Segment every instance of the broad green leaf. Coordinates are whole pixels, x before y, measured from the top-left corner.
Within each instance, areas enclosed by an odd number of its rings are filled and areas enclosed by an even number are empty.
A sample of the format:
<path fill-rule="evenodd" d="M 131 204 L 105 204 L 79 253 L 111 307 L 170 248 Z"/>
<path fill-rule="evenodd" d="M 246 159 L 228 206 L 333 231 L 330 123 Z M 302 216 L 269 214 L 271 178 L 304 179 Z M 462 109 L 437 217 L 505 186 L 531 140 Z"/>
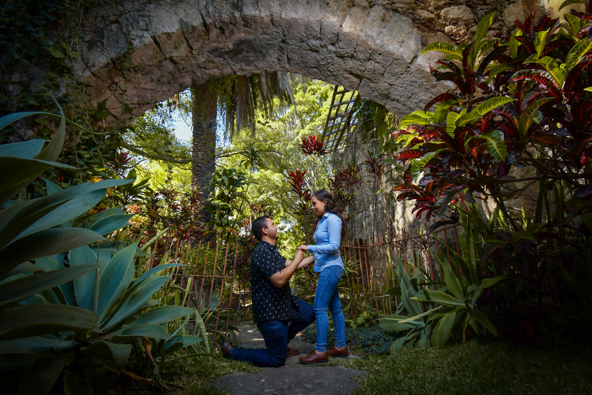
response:
<path fill-rule="evenodd" d="M 507 149 L 504 140 L 504 135 L 502 131 L 498 130 L 493 130 L 482 134 L 477 137 L 486 140 L 486 150 L 494 157 L 502 162 L 506 160 L 507 153 Z"/>
<path fill-rule="evenodd" d="M 461 116 L 461 114 L 453 111 L 450 111 L 447 116 L 446 121 L 446 132 L 449 136 L 454 137 L 456 128 L 456 122 Z"/>
<path fill-rule="evenodd" d="M 443 347 L 449 339 L 456 315 L 457 311 L 456 309 L 444 315 L 444 316 L 436 325 L 432 334 L 431 342 L 433 346 L 438 347 Z"/>
<path fill-rule="evenodd" d="M 166 264 L 162 265 L 158 265 L 153 268 L 145 273 L 137 279 L 134 282 L 134 286 L 135 285 L 141 282 L 147 278 L 148 278 L 154 274 L 172 267 L 182 266 L 186 266 L 183 264 Z"/>
<path fill-rule="evenodd" d="M 0 340 L 8 340 L 50 334 L 50 333 L 82 330 L 86 329 L 89 330 L 97 327 L 97 316 L 92 312 L 72 306 L 64 305 L 45 304 L 41 305 L 29 305 L 13 307 L 0 311 Z"/>
<path fill-rule="evenodd" d="M 56 116 L 56 114 L 49 113 L 45 112 L 19 112 L 15 113 L 9 114 L 0 118 L 0 130 L 13 123 L 23 118 L 35 115 L 49 115 Z"/>
<path fill-rule="evenodd" d="M 494 336 L 498 336 L 498 334 L 497 330 L 492 324 L 488 318 L 481 312 L 478 310 L 473 309 L 475 310 L 470 310 L 469 313 L 470 317 L 477 321 L 478 322 L 484 327 L 491 332 Z"/>
<path fill-rule="evenodd" d="M 431 160 L 439 153 L 444 149 L 440 149 L 438 150 L 426 153 L 422 158 L 415 159 L 411 163 L 411 175 L 415 183 L 420 178 L 421 173 L 425 167 L 429 162 Z"/>
<path fill-rule="evenodd" d="M 483 279 L 479 288 L 483 290 L 491 287 L 495 285 L 499 282 L 510 278 L 507 276 L 499 276 L 494 278 L 489 278 Z"/>
<path fill-rule="evenodd" d="M 480 118 L 494 109 L 501 106 L 516 100 L 508 97 L 501 96 L 491 98 L 480 104 L 475 107 L 471 112 L 461 116 L 457 121 L 457 126 L 464 126 L 468 123 L 475 120 Z"/>
<path fill-rule="evenodd" d="M 11 197 L 15 195 L 23 188 L 27 185 L 36 177 L 52 167 L 75 170 L 77 170 L 71 166 L 57 162 L 52 162 L 34 159 L 15 158 L 7 157 L 0 157 L 0 174 L 2 174 L 2 184 L 0 184 L 0 206 L 4 205 Z M 12 207 L 19 207 L 17 205 Z"/>
<path fill-rule="evenodd" d="M 418 292 L 415 296 L 417 299 L 423 302 L 428 302 L 441 304 L 446 306 L 459 307 L 464 307 L 465 304 L 462 299 L 458 299 L 453 296 L 440 291 L 434 290 L 425 289 Z"/>
<path fill-rule="evenodd" d="M 101 320 L 110 308 L 119 298 L 125 291 L 128 286 L 131 282 L 135 271 L 134 262 L 134 256 L 137 246 L 137 242 L 118 252 L 103 269 L 100 275 L 100 282 L 98 306 L 98 314 Z"/>
<path fill-rule="evenodd" d="M 66 118 L 63 111 L 61 107 L 55 99 L 53 99 L 55 103 L 58 107 L 60 114 L 60 124 L 57 133 L 47 146 L 40 151 L 34 158 L 47 161 L 53 161 L 57 160 L 62 150 L 65 139 L 66 133 Z"/>
<path fill-rule="evenodd" d="M 79 307 L 93 311 L 94 311 L 91 301 L 93 297 L 96 273 L 92 273 L 92 274 L 84 276 L 75 280 L 73 284 L 76 297 L 76 301 Z M 74 267 L 91 263 L 96 263 L 98 260 L 92 249 L 87 246 L 84 246 L 70 251 L 69 256 L 69 261 L 71 266 Z"/>
<path fill-rule="evenodd" d="M 136 291 L 132 294 L 130 296 L 116 312 L 114 315 L 103 327 L 105 331 L 109 331 L 113 327 L 123 322 L 131 317 L 141 309 L 147 300 L 165 284 L 171 278 L 167 276 L 153 276 L 140 284 Z"/>
<path fill-rule="evenodd" d="M 172 337 L 165 342 L 162 350 L 168 353 L 172 353 L 176 352 L 181 349 L 197 343 L 202 341 L 202 339 L 196 336 L 188 335 L 179 335 Z"/>
<path fill-rule="evenodd" d="M 104 197 L 107 191 L 106 189 L 101 189 L 78 195 L 57 207 L 38 219 L 15 238 L 14 241 L 45 229 L 52 228 L 65 222 L 71 220 L 88 211 L 100 202 Z"/>
<path fill-rule="evenodd" d="M 582 38 L 577 44 L 572 47 L 566 58 L 565 68 L 568 72 L 572 70 L 580 61 L 583 56 L 592 50 L 592 42 L 586 37 Z"/>
<path fill-rule="evenodd" d="M 578 34 L 581 29 L 581 20 L 577 16 L 567 13 L 563 15 L 565 19 L 569 24 L 571 29 L 571 34 L 576 38 Z"/>
<path fill-rule="evenodd" d="M 77 341 L 67 341 L 59 339 L 55 339 L 38 336 L 24 338 L 0 341 L 0 355 L 5 354 L 28 354 L 41 353 L 51 349 L 61 350 L 79 345 Z"/>
<path fill-rule="evenodd" d="M 34 258 L 42 257 L 52 255 L 66 251 L 99 241 L 104 240 L 102 236 L 90 230 L 78 228 L 55 228 L 41 231 L 23 238 L 11 244 L 2 250 L 3 261 L 0 264 L 0 276 L 6 273 L 19 264 Z"/>
<path fill-rule="evenodd" d="M 143 314 L 132 322 L 128 327 L 138 326 L 152 324 L 160 324 L 186 316 L 195 313 L 194 309 L 178 306 L 161 306 L 147 312 Z"/>
<path fill-rule="evenodd" d="M 98 267 L 96 263 L 74 267 L 66 268 L 49 272 L 43 272 L 20 278 L 0 285 L 0 307 L 13 304 L 30 296 L 58 286 L 65 283 L 81 277 Z"/>
<path fill-rule="evenodd" d="M 592 92 L 592 87 L 588 87 L 583 89 L 585 90 L 583 91 Z"/>
<path fill-rule="evenodd" d="M 513 59 L 517 58 L 518 52 L 518 47 L 522 44 L 514 37 L 518 36 L 522 36 L 523 34 L 521 30 L 518 30 L 516 33 L 511 36 L 509 44 L 510 44 L 510 54 Z"/>
<path fill-rule="evenodd" d="M 413 124 L 423 125 L 432 123 L 432 121 L 431 117 L 422 116 L 422 115 L 417 113 L 417 111 L 413 113 L 405 116 L 401 121 L 398 126 L 401 129 Z"/>
<path fill-rule="evenodd" d="M 485 36 L 487 32 L 491 26 L 496 16 L 497 12 L 493 11 L 483 17 L 479 22 L 477 26 L 477 29 L 473 37 L 472 41 L 476 42 L 480 42 Z"/>
<path fill-rule="evenodd" d="M 34 156 L 39 153 L 43 146 L 46 140 L 36 139 L 20 142 L 0 145 L 0 157 L 16 157 L 26 159 L 33 159 Z"/>
<path fill-rule="evenodd" d="M 118 344 L 105 341 L 101 340 L 92 344 L 88 347 L 83 350 L 83 354 L 96 355 L 109 355 L 113 360 L 118 370 L 119 369 L 123 369 L 126 367 L 132 348 L 132 344 Z"/>
<path fill-rule="evenodd" d="M 559 10 L 561 10 L 566 7 L 573 4 L 585 4 L 585 0 L 566 0 L 560 5 Z M 565 15 L 571 15 L 566 13 Z"/>
<path fill-rule="evenodd" d="M 433 51 L 439 51 L 448 54 L 456 55 L 457 56 L 462 57 L 462 50 L 456 46 L 452 44 L 444 42 L 436 42 L 426 46 L 421 53 L 422 54 Z"/>
<path fill-rule="evenodd" d="M 388 331 L 399 332 L 411 329 L 416 327 L 416 325 L 409 323 L 399 323 L 407 317 L 401 316 L 399 317 L 386 317 L 380 320 L 379 325 L 382 328 Z"/>
<path fill-rule="evenodd" d="M 535 34 L 535 38 L 534 43 L 535 50 L 539 58 L 541 56 L 544 49 L 546 45 L 548 33 L 549 33 L 549 30 L 543 30 L 545 31 L 540 31 Z"/>
<path fill-rule="evenodd" d="M 524 230 L 523 231 L 519 231 L 512 234 L 512 242 L 516 242 L 522 239 L 527 239 L 533 241 L 537 245 L 538 241 L 530 231 Z"/>
<path fill-rule="evenodd" d="M 111 215 L 103 218 L 94 223 L 89 229 L 90 229 L 102 235 L 106 235 L 111 233 L 119 229 L 129 225 L 129 220 L 136 214 L 131 214 L 129 215 Z"/>
<path fill-rule="evenodd" d="M 554 79 L 559 86 L 563 86 L 567 75 L 567 70 L 559 64 L 554 58 L 547 56 L 540 59 L 535 59 L 529 62 L 525 60 L 525 63 L 535 63 L 543 65 L 547 71 L 551 74 Z"/>
<path fill-rule="evenodd" d="M 459 280 L 452 270 L 448 261 L 448 260 L 444 259 L 441 263 L 441 270 L 442 268 L 444 282 L 447 288 L 459 301 L 463 302 L 465 300 L 465 296 L 463 291 Z"/>
<path fill-rule="evenodd" d="M 43 271 L 43 269 L 31 263 L 27 262 L 19 265 L 14 268 L 3 276 L 0 277 L 0 282 L 13 276 L 20 274 L 24 274 Z"/>
<path fill-rule="evenodd" d="M 45 197 L 34 199 L 12 206 L 7 209 L 0 211 L 0 236 L 8 229 L 15 227 L 17 223 L 35 215 L 36 212 L 42 211 L 78 196 L 97 190 L 120 186 L 129 183 L 129 180 L 105 180 L 95 183 L 89 182 L 77 185 Z M 1 163 L 3 158 L 0 158 Z"/>
<path fill-rule="evenodd" d="M 438 310 L 444 307 L 445 306 L 438 306 L 421 314 L 411 317 L 402 320 L 398 322 L 402 324 L 413 322 L 418 320 L 418 319 L 433 313 Z"/>
<path fill-rule="evenodd" d="M 45 178 L 42 178 L 46 185 L 47 190 L 47 194 L 50 195 L 54 193 L 59 192 L 63 190 L 61 187 L 49 180 Z"/>
<path fill-rule="evenodd" d="M 129 338 L 144 337 L 157 340 L 161 340 L 170 338 L 170 336 L 160 325 L 152 324 L 137 326 L 130 327 L 126 327 L 114 332 L 113 341 L 118 342 L 128 341 Z"/>

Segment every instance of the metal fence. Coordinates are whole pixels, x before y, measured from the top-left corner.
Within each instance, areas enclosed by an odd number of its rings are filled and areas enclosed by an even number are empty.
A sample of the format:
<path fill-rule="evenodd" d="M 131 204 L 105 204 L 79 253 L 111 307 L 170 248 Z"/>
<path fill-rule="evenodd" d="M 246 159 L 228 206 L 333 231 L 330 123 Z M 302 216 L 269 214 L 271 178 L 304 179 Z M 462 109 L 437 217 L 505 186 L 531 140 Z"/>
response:
<path fill-rule="evenodd" d="M 450 250 L 460 252 L 458 232 L 455 226 L 441 229 L 429 234 L 422 230 L 384 236 L 370 240 L 366 239 L 346 240 L 342 243 L 341 253 L 346 269 L 345 274 L 340 285 L 345 305 L 350 308 L 343 309 L 350 318 L 355 318 L 365 311 L 382 316 L 394 313 L 399 303 L 398 298 L 386 295 L 388 290 L 398 285 L 396 270 L 398 262 L 402 262 L 408 272 L 411 268 L 421 270 L 425 276 L 436 282 L 441 281 L 441 271 L 433 255 L 442 251 L 440 243 L 446 243 L 450 249 L 445 249 L 448 255 Z M 234 303 L 237 265 L 238 243 L 232 243 L 200 242 L 193 251 L 197 255 L 189 262 L 190 245 L 169 245 L 168 253 L 173 257 L 171 261 L 186 264 L 172 272 L 171 284 L 183 289 L 185 305 L 206 311 L 209 318 L 207 324 L 209 332 L 213 333 L 215 340 L 219 332 L 227 339 L 230 324 L 237 321 L 240 303 Z M 150 266 L 157 264 L 153 254 L 150 260 Z"/>
<path fill-rule="evenodd" d="M 398 234 L 383 236 L 379 238 L 350 240 L 342 242 L 341 253 L 346 269 L 346 276 L 342 281 L 341 286 L 350 292 L 342 292 L 345 296 L 350 298 L 349 303 L 350 307 L 346 314 L 353 318 L 360 315 L 364 311 L 371 311 L 381 316 L 394 313 L 399 303 L 398 299 L 387 295 L 388 290 L 399 285 L 396 274 L 397 265 L 400 260 L 404 265 L 407 272 L 411 268 L 421 270 L 425 276 L 436 282 L 441 281 L 441 271 L 433 254 L 441 251 L 440 244 L 445 243 L 454 251 L 460 251 L 457 227 L 454 226 L 440 229 L 430 234 L 422 230 L 417 230 L 413 232 L 405 231 Z M 450 254 L 449 248 L 445 253 Z"/>

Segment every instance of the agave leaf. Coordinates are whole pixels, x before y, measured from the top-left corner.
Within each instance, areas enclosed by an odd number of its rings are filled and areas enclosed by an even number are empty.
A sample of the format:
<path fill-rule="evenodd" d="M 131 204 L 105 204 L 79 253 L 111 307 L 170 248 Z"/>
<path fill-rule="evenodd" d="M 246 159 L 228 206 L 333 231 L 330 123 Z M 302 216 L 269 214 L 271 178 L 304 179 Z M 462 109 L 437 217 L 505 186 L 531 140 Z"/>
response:
<path fill-rule="evenodd" d="M 19 306 L 13 307 L 0 311 L 0 340 L 8 340 L 48 334 L 63 331 L 72 331 L 84 329 L 90 330 L 97 327 L 97 316 L 92 312 L 72 306 L 52 304 L 35 305 L 31 305 Z"/>
<path fill-rule="evenodd" d="M 498 334 L 497 330 L 492 324 L 488 318 L 481 312 L 479 310 L 473 309 L 468 311 L 471 318 L 478 322 L 484 327 L 491 332 L 494 336 L 498 336 Z"/>
<path fill-rule="evenodd" d="M 41 231 L 23 238 L 11 244 L 2 250 L 3 260 L 0 264 L 0 276 L 6 273 L 19 264 L 31 259 L 41 257 L 52 255 L 73 249 L 85 245 L 99 241 L 104 240 L 102 236 L 90 230 L 78 228 L 55 228 Z"/>
<path fill-rule="evenodd" d="M 46 229 L 52 228 L 65 222 L 73 219 L 86 212 L 99 203 L 104 197 L 107 191 L 106 189 L 99 189 L 83 194 L 78 195 L 71 199 L 56 207 L 42 217 L 38 219 L 21 233 L 13 239 L 15 241 L 27 236 Z"/>
<path fill-rule="evenodd" d="M 464 307 L 465 305 L 463 299 L 458 299 L 451 295 L 445 293 L 441 291 L 425 289 L 418 292 L 414 297 L 423 302 L 435 303 L 450 307 Z"/>
<path fill-rule="evenodd" d="M 167 339 L 171 337 L 160 325 L 152 324 L 146 324 L 148 325 L 134 326 L 128 326 L 121 329 L 113 333 L 113 342 L 121 342 L 128 341 L 132 338 L 141 337 L 146 337 L 151 339 L 160 340 Z"/>
<path fill-rule="evenodd" d="M 428 52 L 435 51 L 439 51 L 444 53 L 458 56 L 462 58 L 462 50 L 456 46 L 452 44 L 444 42 L 436 42 L 426 46 L 422 51 L 421 55 Z"/>
<path fill-rule="evenodd" d="M 44 352 L 51 349 L 60 350 L 76 346 L 79 343 L 75 341 L 65 341 L 61 339 L 55 339 L 38 336 L 2 341 L 0 341 L 0 355 L 5 354 L 31 354 Z"/>
<path fill-rule="evenodd" d="M 171 277 L 166 276 L 152 276 L 152 277 L 144 281 L 133 294 L 132 293 L 122 306 L 116 312 L 113 317 L 106 323 L 102 326 L 106 332 L 107 331 L 128 319 L 140 310 L 148 299 L 164 285 Z"/>
<path fill-rule="evenodd" d="M 38 139 L 34 139 L 21 142 L 0 145 L 0 157 L 14 157 L 26 159 L 31 159 L 40 152 L 46 140 Z M 2 118 L 0 118 L 1 123 Z"/>
<path fill-rule="evenodd" d="M 132 348 L 132 344 L 117 344 L 101 340 L 92 344 L 83 350 L 83 354 L 94 355 L 103 355 L 107 354 L 112 358 L 118 370 L 126 367 Z"/>
<path fill-rule="evenodd" d="M 161 306 L 147 312 L 143 314 L 132 322 L 127 328 L 151 324 L 160 324 L 186 316 L 195 313 L 194 309 L 178 306 Z"/>
<path fill-rule="evenodd" d="M 23 277 L 0 285 L 0 307 L 4 307 L 22 300 L 30 296 L 58 286 L 65 283 L 81 277 L 98 267 L 96 264 L 89 264 L 75 267 L 66 268 L 49 272 L 44 272 Z"/>
<path fill-rule="evenodd" d="M 84 276 L 75 280 L 73 284 L 76 297 L 76 301 L 79 307 L 93 311 L 94 311 L 91 301 L 94 293 L 94 290 L 96 273 Z M 97 263 L 98 260 L 91 248 L 87 246 L 84 246 L 70 251 L 69 256 L 69 262 L 72 267 L 77 267 L 91 263 Z"/>
<path fill-rule="evenodd" d="M 125 291 L 128 286 L 131 282 L 135 271 L 134 262 L 134 256 L 137 246 L 137 242 L 120 251 L 110 260 L 101 272 L 99 285 L 98 314 L 101 321 L 104 317 L 110 308 L 120 297 Z"/>
<path fill-rule="evenodd" d="M 129 220 L 136 214 L 132 214 L 128 215 L 111 215 L 100 219 L 88 228 L 102 235 L 106 235 L 111 233 L 121 228 L 129 225 Z"/>
<path fill-rule="evenodd" d="M 443 318 L 438 322 L 434 328 L 432 335 L 431 342 L 433 346 L 438 347 L 443 347 L 449 339 L 454 323 L 456 317 L 457 309 L 456 309 L 443 316 Z"/>

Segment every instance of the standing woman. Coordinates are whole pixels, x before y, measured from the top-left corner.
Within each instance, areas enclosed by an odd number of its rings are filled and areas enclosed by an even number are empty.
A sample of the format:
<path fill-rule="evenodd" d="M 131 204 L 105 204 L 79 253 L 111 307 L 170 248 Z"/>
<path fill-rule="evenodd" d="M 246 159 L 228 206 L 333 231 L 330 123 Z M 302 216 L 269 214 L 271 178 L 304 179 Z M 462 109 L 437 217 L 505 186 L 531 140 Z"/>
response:
<path fill-rule="evenodd" d="M 308 364 L 328 361 L 328 357 L 348 357 L 348 352 L 345 339 L 345 320 L 341 306 L 338 288 L 338 284 L 344 271 L 344 266 L 339 252 L 341 237 L 344 232 L 343 221 L 339 215 L 331 194 L 324 189 L 315 193 L 311 200 L 314 212 L 318 217 L 317 226 L 313 238 L 317 245 L 300 245 L 299 250 L 308 251 L 314 255 L 314 271 L 319 273 L 319 277 L 314 302 L 314 306 L 317 328 L 317 338 L 315 350 L 305 357 L 300 358 L 301 363 Z M 331 311 L 335 328 L 336 339 L 335 346 L 330 351 L 326 350 L 329 323 L 327 309 Z"/>

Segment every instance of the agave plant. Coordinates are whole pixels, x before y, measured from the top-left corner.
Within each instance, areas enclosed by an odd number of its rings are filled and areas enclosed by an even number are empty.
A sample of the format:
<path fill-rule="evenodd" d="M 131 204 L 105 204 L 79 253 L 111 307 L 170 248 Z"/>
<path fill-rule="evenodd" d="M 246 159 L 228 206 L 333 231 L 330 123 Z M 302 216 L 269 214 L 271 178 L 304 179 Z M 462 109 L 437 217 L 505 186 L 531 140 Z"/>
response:
<path fill-rule="evenodd" d="M 168 349 L 178 349 L 196 342 L 198 338 L 171 336 L 159 325 L 195 313 L 193 309 L 176 306 L 157 306 L 160 302 L 150 299 L 170 277 L 154 275 L 173 266 L 163 264 L 134 280 L 136 245 L 128 246 L 104 261 L 87 244 L 106 240 L 103 236 L 126 225 L 129 217 L 114 210 L 90 217 L 87 212 L 102 200 L 109 188 L 127 184 L 134 180 L 107 180 L 94 183 L 86 183 L 64 189 L 46 180 L 48 196 L 21 202 L 9 200 L 33 179 L 51 167 L 76 170 L 55 161 L 61 151 L 65 133 L 65 118 L 62 112 L 57 136 L 46 146 L 44 140 L 34 140 L 0 146 L 0 170 L 7 175 L 0 187 L 0 200 L 4 207 L 0 212 L 0 364 L 1 383 L 7 391 L 23 394 L 46 394 L 62 376 L 65 393 L 109 394 L 100 376 L 105 369 L 122 373 L 137 379 L 142 378 L 125 369 L 132 349 L 142 339 L 162 340 Z M 0 118 L 0 128 L 26 116 L 46 113 L 19 113 Z M 64 252 L 68 252 L 68 268 L 64 264 Z M 68 373 L 61 375 L 67 365 Z M 81 376 L 87 384 L 80 383 Z"/>

